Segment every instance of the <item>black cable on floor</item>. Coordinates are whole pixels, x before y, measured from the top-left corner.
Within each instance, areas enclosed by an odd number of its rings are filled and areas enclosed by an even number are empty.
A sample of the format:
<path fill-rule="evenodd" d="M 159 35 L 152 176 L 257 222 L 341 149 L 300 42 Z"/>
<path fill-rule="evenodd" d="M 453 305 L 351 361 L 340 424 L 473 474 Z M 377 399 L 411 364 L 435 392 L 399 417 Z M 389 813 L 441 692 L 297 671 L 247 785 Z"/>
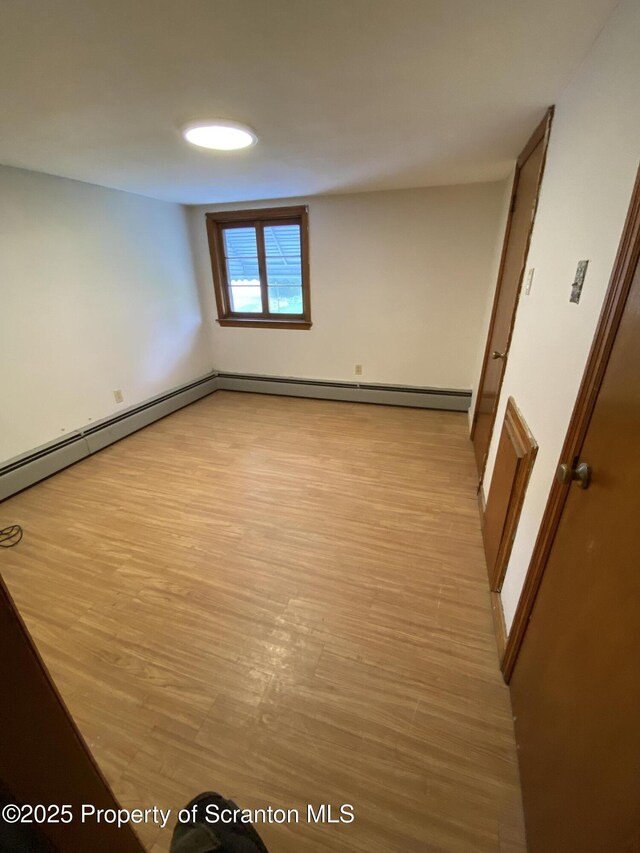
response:
<path fill-rule="evenodd" d="M 18 525 L 12 525 L 0 530 L 0 547 L 8 548 L 17 545 L 22 538 L 23 534 L 22 528 Z"/>

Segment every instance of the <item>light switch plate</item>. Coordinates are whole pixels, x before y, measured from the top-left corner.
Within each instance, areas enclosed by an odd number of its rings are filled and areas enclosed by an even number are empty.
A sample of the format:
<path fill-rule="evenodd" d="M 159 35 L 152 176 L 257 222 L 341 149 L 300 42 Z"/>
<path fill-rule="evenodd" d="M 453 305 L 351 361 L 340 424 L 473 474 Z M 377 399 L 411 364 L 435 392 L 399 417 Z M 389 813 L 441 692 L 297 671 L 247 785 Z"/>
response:
<path fill-rule="evenodd" d="M 570 302 L 577 304 L 579 303 L 583 287 L 589 260 L 580 260 L 578 264 L 573 284 L 571 290 Z"/>
<path fill-rule="evenodd" d="M 532 266 L 528 271 L 526 280 L 524 290 L 525 295 L 530 295 L 532 284 L 534 273 L 534 269 Z"/>

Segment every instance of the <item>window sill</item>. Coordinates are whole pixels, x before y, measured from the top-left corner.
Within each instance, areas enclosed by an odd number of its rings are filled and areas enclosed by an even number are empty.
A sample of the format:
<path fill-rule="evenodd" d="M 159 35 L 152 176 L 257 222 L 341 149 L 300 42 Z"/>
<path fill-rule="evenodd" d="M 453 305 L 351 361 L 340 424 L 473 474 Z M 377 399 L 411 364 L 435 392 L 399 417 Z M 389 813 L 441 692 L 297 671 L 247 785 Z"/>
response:
<path fill-rule="evenodd" d="M 252 318 L 224 318 L 216 320 L 219 325 L 225 327 L 240 327 L 259 328 L 282 329 L 306 330 L 312 327 L 312 322 L 304 319 L 299 320 L 285 319 L 281 320 Z"/>

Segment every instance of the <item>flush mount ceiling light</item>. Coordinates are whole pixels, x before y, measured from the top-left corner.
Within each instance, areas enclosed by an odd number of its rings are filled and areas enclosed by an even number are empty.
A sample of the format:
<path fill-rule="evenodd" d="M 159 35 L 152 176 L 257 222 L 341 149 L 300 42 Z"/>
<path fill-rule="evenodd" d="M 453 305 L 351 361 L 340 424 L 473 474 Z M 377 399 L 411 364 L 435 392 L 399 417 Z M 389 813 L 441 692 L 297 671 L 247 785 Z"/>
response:
<path fill-rule="evenodd" d="M 236 122 L 224 120 L 202 121 L 192 122 L 182 127 L 182 133 L 185 139 L 192 144 L 204 148 L 226 151 L 236 150 L 248 147 L 257 142 L 257 137 L 253 130 L 247 126 Z"/>

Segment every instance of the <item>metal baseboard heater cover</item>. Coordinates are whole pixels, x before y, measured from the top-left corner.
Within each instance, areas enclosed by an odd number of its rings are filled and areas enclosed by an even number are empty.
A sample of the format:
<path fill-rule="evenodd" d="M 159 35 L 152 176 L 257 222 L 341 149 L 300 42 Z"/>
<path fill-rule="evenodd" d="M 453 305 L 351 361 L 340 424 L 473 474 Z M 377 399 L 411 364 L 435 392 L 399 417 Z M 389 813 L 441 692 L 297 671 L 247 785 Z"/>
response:
<path fill-rule="evenodd" d="M 430 388 L 410 386 L 341 382 L 218 372 L 218 389 L 332 400 L 435 409 L 462 412 L 468 412 L 471 400 L 471 391 L 465 390 Z"/>
<path fill-rule="evenodd" d="M 0 501 L 69 466 L 138 430 L 217 390 L 218 386 L 216 374 L 212 374 L 124 411 L 120 414 L 113 416 L 69 434 L 63 438 L 45 445 L 6 463 L 0 469 Z"/>
<path fill-rule="evenodd" d="M 287 396 L 466 412 L 470 406 L 471 392 L 463 390 L 327 381 L 231 373 L 215 373 L 98 422 L 5 463 L 0 469 L 0 500 L 3 500 L 148 425 L 217 390 L 229 390 Z"/>

